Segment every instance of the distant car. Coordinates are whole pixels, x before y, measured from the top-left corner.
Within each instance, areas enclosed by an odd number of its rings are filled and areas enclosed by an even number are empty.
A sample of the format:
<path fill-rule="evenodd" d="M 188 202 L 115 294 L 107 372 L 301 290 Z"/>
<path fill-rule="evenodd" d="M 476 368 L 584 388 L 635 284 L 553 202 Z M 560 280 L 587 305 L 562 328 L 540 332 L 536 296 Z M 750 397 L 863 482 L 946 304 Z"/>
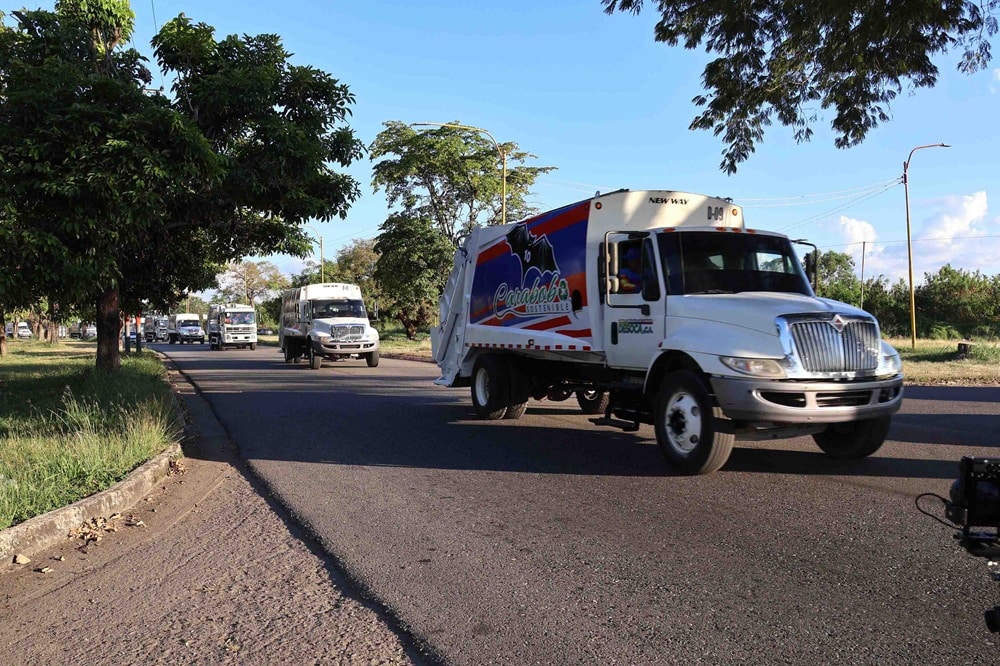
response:
<path fill-rule="evenodd" d="M 275 333 L 273 329 L 269 328 L 259 328 L 257 331 L 258 335 L 274 335 Z"/>
<path fill-rule="evenodd" d="M 89 325 L 84 328 L 83 333 L 83 338 L 97 338 L 97 332 L 96 325 Z"/>
<path fill-rule="evenodd" d="M 17 324 L 16 333 L 16 337 L 22 339 L 29 339 L 33 336 L 29 325 L 25 322 L 21 322 Z"/>

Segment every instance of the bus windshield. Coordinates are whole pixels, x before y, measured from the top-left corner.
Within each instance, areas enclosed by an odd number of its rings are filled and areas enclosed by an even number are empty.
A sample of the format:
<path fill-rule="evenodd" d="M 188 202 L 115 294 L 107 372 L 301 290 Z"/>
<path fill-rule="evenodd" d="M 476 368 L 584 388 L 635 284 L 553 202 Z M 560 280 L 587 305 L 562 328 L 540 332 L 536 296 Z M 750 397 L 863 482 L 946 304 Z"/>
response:
<path fill-rule="evenodd" d="M 336 318 L 363 318 L 367 317 L 362 300 L 342 299 L 334 299 L 332 300 L 315 300 L 312 302 L 313 306 L 313 317 L 317 319 Z"/>

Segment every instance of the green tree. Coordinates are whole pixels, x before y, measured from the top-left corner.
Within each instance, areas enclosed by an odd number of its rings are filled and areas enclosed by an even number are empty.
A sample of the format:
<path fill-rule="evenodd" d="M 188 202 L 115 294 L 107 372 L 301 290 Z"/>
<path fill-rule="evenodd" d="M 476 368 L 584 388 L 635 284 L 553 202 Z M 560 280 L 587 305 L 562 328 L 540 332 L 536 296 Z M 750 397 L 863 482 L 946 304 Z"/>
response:
<path fill-rule="evenodd" d="M 374 165 L 372 185 L 375 191 L 384 189 L 390 206 L 399 206 L 407 215 L 427 218 L 453 245 L 457 245 L 458 238 L 475 227 L 500 223 L 502 206 L 502 171 L 497 148 L 489 139 L 474 131 L 446 127 L 420 132 L 399 121 L 389 121 L 369 148 L 371 160 L 383 159 Z M 539 175 L 552 171 L 555 167 L 531 167 L 520 164 L 534 156 L 518 149 L 517 143 L 508 142 L 499 144 L 507 159 L 507 221 L 516 221 L 535 211 L 526 202 L 530 190 Z"/>
<path fill-rule="evenodd" d="M 228 37 L 216 43 L 213 28 L 181 16 L 165 24 L 152 43 L 161 69 L 176 78 L 173 100 L 145 90 L 151 78 L 138 51 L 122 47 L 131 31 L 132 15 L 125 0 L 57 2 L 56 12 L 13 12 L 17 25 L 0 29 L 0 198 L 6 206 L 0 218 L 0 247 L 8 247 L 23 265 L 46 267 L 15 283 L 0 281 L 0 304 L 9 301 L 11 288 L 71 304 L 96 302 L 98 331 L 97 367 L 114 371 L 119 365 L 117 342 L 120 309 L 137 311 L 142 301 L 164 309 L 190 292 L 212 286 L 218 266 L 241 256 L 281 252 L 302 255 L 309 249 L 300 225 L 307 220 L 341 218 L 358 195 L 357 182 L 331 167 L 349 165 L 364 149 L 344 122 L 354 100 L 347 88 L 328 75 L 310 67 L 292 66 L 278 36 Z"/>
<path fill-rule="evenodd" d="M 882 335 L 897 337 L 908 336 L 910 324 L 909 315 L 909 292 L 907 283 L 901 279 L 891 285 L 885 276 L 880 276 L 873 278 L 867 278 L 864 284 L 864 296 L 863 309 L 877 317 Z"/>
<path fill-rule="evenodd" d="M 380 255 L 375 267 L 374 277 L 383 290 L 384 298 L 380 306 L 384 315 L 396 318 L 403 326 L 408 338 L 414 339 L 419 328 L 428 327 L 436 313 L 438 297 L 446 283 L 454 252 L 451 242 L 438 231 L 430 219 L 398 213 L 390 216 L 380 227 L 381 231 L 373 249 Z"/>
<path fill-rule="evenodd" d="M 227 302 L 236 302 L 250 304 L 256 304 L 266 296 L 272 296 L 289 286 L 288 277 L 282 274 L 276 265 L 268 261 L 245 261 L 238 263 L 232 263 L 227 266 L 225 272 L 218 277 L 220 288 L 220 296 Z"/>
<path fill-rule="evenodd" d="M 997 319 L 998 313 L 996 295 L 991 278 L 979 272 L 953 268 L 949 263 L 934 273 L 925 273 L 924 282 L 915 289 L 918 331 L 921 337 L 939 337 L 932 334 L 935 328 L 945 331 L 956 331 L 963 337 L 982 337 L 995 335 L 997 331 Z"/>
<path fill-rule="evenodd" d="M 349 283 L 358 285 L 361 289 L 367 308 L 373 313 L 382 296 L 379 286 L 375 279 L 375 271 L 379 255 L 375 249 L 376 239 L 354 239 L 351 244 L 340 249 L 337 254 L 336 263 L 331 279 L 336 281 Z"/>
<path fill-rule="evenodd" d="M 726 0 L 657 0 L 654 5 L 661 16 L 653 32 L 657 41 L 694 50 L 703 44 L 708 52 L 719 55 L 705 66 L 702 77 L 707 93 L 693 98 L 694 105 L 704 108 L 688 128 L 710 130 L 726 144 L 720 168 L 731 174 L 752 154 L 773 119 L 793 129 L 796 141 L 809 141 L 820 110 L 833 109 L 832 127 L 838 149 L 860 144 L 871 130 L 890 119 L 889 106 L 906 85 L 911 89 L 935 86 L 939 72 L 931 59 L 957 47 L 962 53 L 957 67 L 966 74 L 985 68 L 990 61 L 990 38 L 996 34 L 998 0 L 907 0 L 903 2 L 876 2 L 857 0 L 806 3 L 790 0 L 757 0 L 751 3 Z M 644 0 L 601 0 L 606 12 L 641 12 Z"/>
<path fill-rule="evenodd" d="M 822 297 L 840 301 L 857 306 L 860 302 L 861 283 L 854 271 L 854 261 L 848 254 L 832 251 L 820 252 L 819 259 L 818 295 Z"/>

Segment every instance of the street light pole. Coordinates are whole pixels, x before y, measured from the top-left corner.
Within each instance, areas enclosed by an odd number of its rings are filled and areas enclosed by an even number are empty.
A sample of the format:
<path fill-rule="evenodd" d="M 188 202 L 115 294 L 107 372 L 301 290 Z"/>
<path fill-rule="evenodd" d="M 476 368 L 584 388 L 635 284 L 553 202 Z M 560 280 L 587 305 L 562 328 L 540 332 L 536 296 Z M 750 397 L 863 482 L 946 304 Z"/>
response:
<path fill-rule="evenodd" d="M 913 268 L 909 203 L 908 186 L 908 168 L 914 153 L 919 150 L 936 147 L 949 148 L 950 144 L 938 143 L 918 146 L 911 150 L 907 159 L 903 164 L 903 177 L 905 205 L 908 261 L 909 295 L 910 321 L 911 331 L 911 348 L 915 348 L 916 339 L 915 308 L 915 298 L 913 282 Z"/>
<path fill-rule="evenodd" d="M 319 260 L 321 272 L 321 283 L 325 282 L 324 252 L 323 245 L 323 237 L 313 226 L 305 224 L 304 226 L 315 233 L 319 241 L 319 252 L 320 260 Z"/>
<path fill-rule="evenodd" d="M 482 128 L 458 124 L 429 122 L 410 123 L 411 126 L 432 126 L 459 129 L 479 132 L 488 136 L 495 146 L 501 159 L 502 167 L 502 184 L 501 215 L 501 224 L 506 224 L 507 172 L 507 157 L 506 153 L 491 133 Z"/>

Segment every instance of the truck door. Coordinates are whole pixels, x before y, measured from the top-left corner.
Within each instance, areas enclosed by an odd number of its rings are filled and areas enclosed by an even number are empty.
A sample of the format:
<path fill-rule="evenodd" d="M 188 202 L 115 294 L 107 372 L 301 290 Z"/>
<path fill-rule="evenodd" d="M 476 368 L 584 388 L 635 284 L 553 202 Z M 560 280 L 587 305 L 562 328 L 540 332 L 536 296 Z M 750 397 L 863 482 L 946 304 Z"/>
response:
<path fill-rule="evenodd" d="M 657 352 L 659 343 L 664 339 L 665 319 L 662 276 L 652 238 L 647 234 L 612 234 L 607 235 L 607 293 L 604 304 L 604 319 L 607 360 L 611 367 L 646 370 Z"/>

